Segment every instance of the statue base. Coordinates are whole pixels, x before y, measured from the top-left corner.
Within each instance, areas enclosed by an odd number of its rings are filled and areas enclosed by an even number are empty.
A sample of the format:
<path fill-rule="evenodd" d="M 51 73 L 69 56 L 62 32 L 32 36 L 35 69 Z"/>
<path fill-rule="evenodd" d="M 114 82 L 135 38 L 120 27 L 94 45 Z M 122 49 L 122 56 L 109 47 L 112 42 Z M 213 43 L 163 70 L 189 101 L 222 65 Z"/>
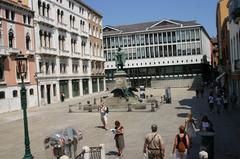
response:
<path fill-rule="evenodd" d="M 115 88 L 122 88 L 120 89 L 125 88 L 129 87 L 128 83 L 126 79 L 127 75 L 125 71 L 119 70 L 121 71 L 117 70 L 119 71 L 116 71 L 114 75 L 115 81 Z"/>

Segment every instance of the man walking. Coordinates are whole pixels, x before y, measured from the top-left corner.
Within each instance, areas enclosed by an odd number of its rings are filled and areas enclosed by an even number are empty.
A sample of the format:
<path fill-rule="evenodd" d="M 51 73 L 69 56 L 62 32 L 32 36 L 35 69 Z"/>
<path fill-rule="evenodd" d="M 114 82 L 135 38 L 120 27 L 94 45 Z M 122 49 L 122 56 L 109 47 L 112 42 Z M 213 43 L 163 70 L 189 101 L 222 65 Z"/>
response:
<path fill-rule="evenodd" d="M 148 153 L 148 159 L 164 159 L 165 148 L 163 142 L 161 135 L 157 132 L 157 126 L 158 125 L 154 124 L 151 126 L 152 132 L 147 134 L 145 138 L 145 141 L 143 149 L 143 153 Z"/>

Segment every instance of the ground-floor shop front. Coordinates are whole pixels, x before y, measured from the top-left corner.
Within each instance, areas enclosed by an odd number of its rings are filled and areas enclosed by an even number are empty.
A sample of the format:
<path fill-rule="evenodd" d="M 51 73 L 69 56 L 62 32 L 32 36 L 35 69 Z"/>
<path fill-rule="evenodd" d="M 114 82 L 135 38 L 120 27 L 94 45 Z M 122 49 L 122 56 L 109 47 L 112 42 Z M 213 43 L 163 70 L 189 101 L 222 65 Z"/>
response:
<path fill-rule="evenodd" d="M 85 78 L 79 78 L 81 79 L 76 78 L 72 79 L 50 80 L 39 80 L 38 86 L 39 92 L 39 97 L 40 105 L 45 105 L 62 101 L 63 102 L 69 99 L 75 98 L 86 95 L 103 91 L 105 90 L 105 78 L 103 77 L 97 77 L 91 78 L 87 77 Z"/>

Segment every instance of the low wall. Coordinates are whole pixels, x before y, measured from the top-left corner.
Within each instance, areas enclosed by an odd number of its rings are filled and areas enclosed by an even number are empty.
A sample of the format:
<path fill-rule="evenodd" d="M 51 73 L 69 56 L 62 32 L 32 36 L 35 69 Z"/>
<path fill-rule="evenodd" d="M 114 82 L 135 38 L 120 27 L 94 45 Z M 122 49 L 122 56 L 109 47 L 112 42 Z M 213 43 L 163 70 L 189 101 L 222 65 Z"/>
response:
<path fill-rule="evenodd" d="M 200 86 L 202 84 L 202 80 L 201 77 L 196 76 L 196 77 L 189 79 L 177 79 L 161 80 L 152 80 L 151 83 L 151 87 L 154 88 L 167 88 L 165 87 L 179 88 L 188 87 L 188 88 Z"/>

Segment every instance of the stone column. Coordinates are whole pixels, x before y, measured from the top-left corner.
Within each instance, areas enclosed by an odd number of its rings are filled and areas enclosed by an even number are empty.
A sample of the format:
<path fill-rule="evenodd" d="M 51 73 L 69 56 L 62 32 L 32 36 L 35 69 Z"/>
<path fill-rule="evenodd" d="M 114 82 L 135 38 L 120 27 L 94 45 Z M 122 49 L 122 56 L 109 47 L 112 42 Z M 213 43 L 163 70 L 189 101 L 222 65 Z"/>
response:
<path fill-rule="evenodd" d="M 89 90 L 89 94 L 92 94 L 93 90 L 92 92 L 92 78 L 90 77 L 88 81 L 89 88 L 88 86 Z"/>
<path fill-rule="evenodd" d="M 104 91 L 106 91 L 106 77 L 103 78 L 103 83 Z"/>
<path fill-rule="evenodd" d="M 68 88 L 69 92 L 69 99 L 73 98 L 72 91 L 72 80 L 70 79 L 68 80 L 68 84 L 69 90 Z"/>
<path fill-rule="evenodd" d="M 83 96 L 83 80 L 81 78 L 79 81 L 79 84 L 80 96 Z"/>

